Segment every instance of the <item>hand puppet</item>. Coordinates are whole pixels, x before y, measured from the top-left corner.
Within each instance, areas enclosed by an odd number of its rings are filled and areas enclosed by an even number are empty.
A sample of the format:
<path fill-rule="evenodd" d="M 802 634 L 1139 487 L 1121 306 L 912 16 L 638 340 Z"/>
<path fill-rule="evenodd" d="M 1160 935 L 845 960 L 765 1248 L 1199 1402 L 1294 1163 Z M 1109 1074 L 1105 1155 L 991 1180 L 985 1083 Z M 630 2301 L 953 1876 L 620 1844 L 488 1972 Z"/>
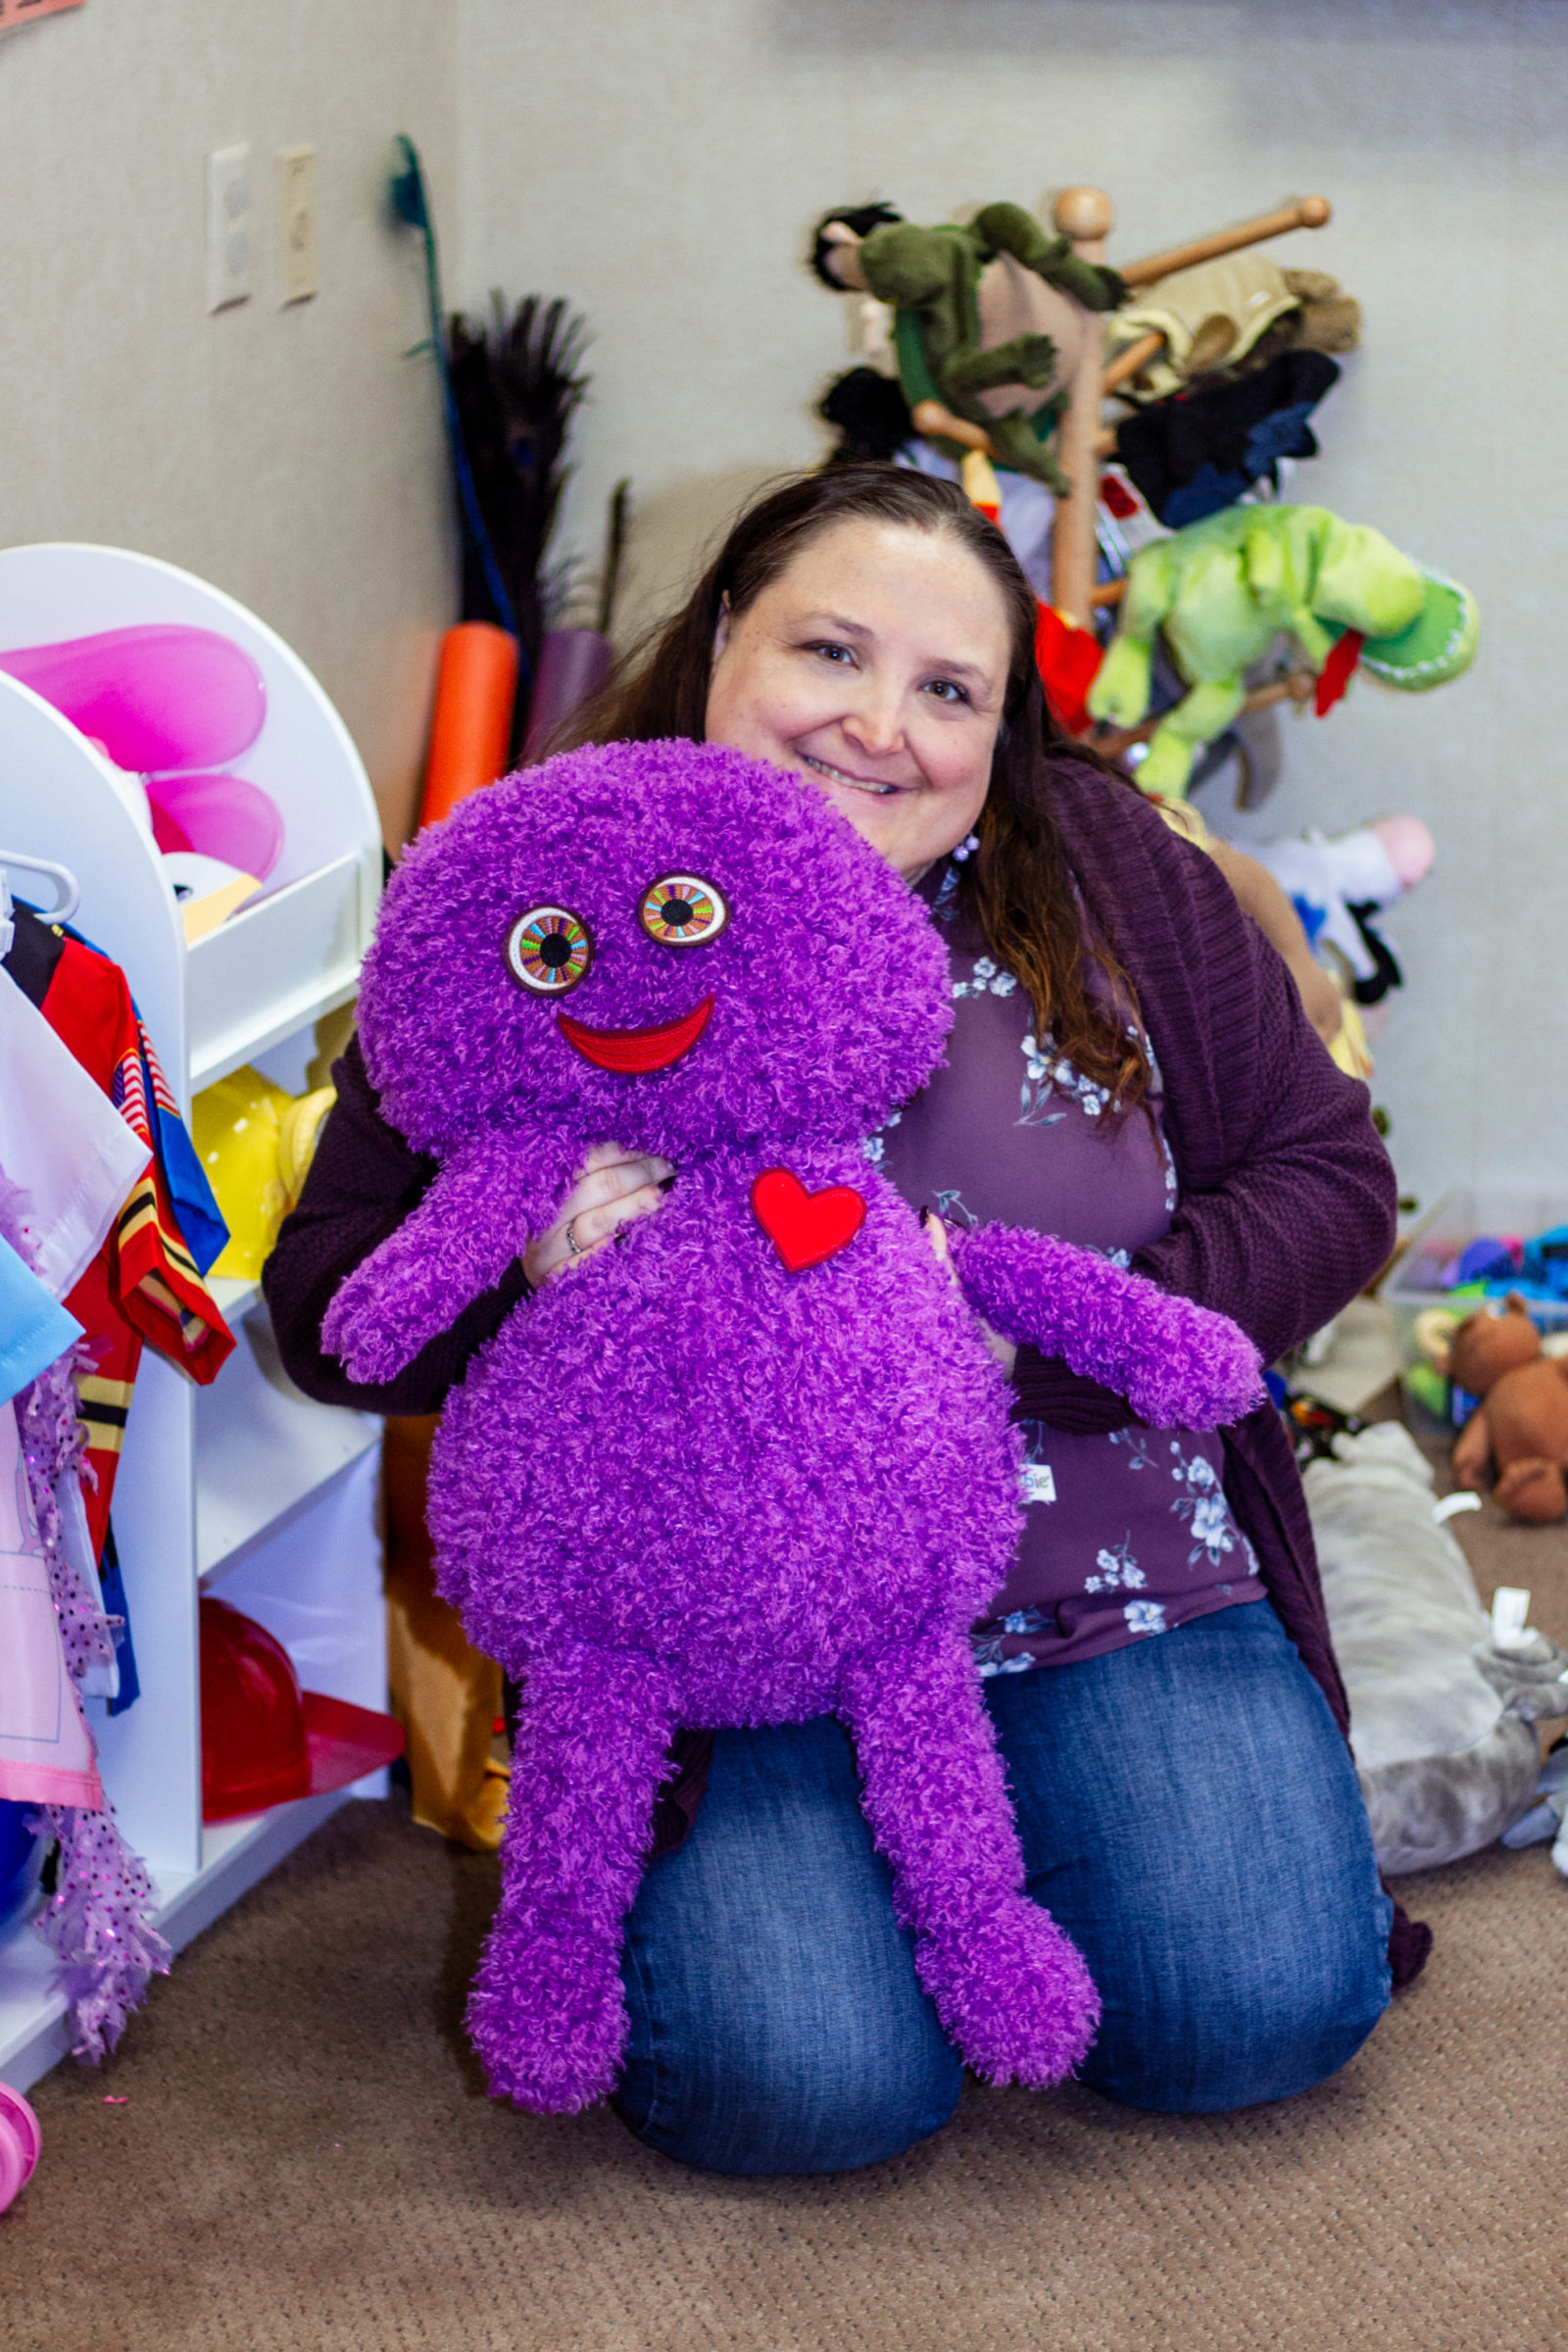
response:
<path fill-rule="evenodd" d="M 1290 635 L 1318 678 L 1320 714 L 1338 698 L 1357 662 L 1385 683 L 1409 691 L 1425 690 L 1459 675 L 1474 658 L 1478 632 L 1477 609 L 1467 591 L 1406 558 L 1374 528 L 1347 523 L 1321 507 L 1259 505 L 1230 508 L 1146 548 L 1133 559 L 1115 636 L 1087 698 L 1092 716 L 1124 728 L 1139 724 L 1149 707 L 1154 636 L 1160 630 L 1190 693 L 1162 717 L 1136 779 L 1146 791 L 1179 798 L 1186 792 L 1197 748 L 1225 732 L 1244 707 L 1247 668 L 1265 655 L 1280 631 Z"/>
<path fill-rule="evenodd" d="M 1101 332 L 1092 315 L 1114 311 L 1127 295 L 1117 271 L 1077 255 L 1069 237 L 1049 234 L 1028 211 L 1007 201 L 983 206 L 968 224 L 919 225 L 881 205 L 825 215 L 818 228 L 812 263 L 823 282 L 838 290 L 864 290 L 895 311 L 894 343 L 900 383 L 909 407 L 931 400 L 987 433 L 1001 462 L 1062 492 L 1068 487 L 1050 446 L 1080 353 Z M 964 454 L 962 445 L 937 437 L 935 445 L 956 460 Z"/>
<path fill-rule="evenodd" d="M 1480 1491 L 1494 1465 L 1496 1501 L 1513 1518 L 1538 1525 L 1562 1519 L 1568 1506 L 1568 1360 L 1544 1354 L 1542 1340 L 1522 1296 L 1510 1292 L 1499 1314 L 1486 1308 L 1467 1317 L 1454 1332 L 1442 1367 L 1455 1384 L 1481 1400 L 1454 1443 L 1453 1467 L 1460 1487 Z"/>
<path fill-rule="evenodd" d="M 1166 398 L 1198 378 L 1221 369 L 1232 372 L 1264 365 L 1285 350 L 1310 349 L 1325 354 L 1351 351 L 1359 341 L 1360 307 L 1342 292 L 1337 280 L 1323 272 L 1285 269 L 1261 247 L 1250 247 L 1187 268 L 1140 289 L 1108 324 L 1104 340 L 1107 363 L 1154 331 L 1163 338 L 1163 349 L 1117 388 L 1117 397 L 1139 403 Z"/>
<path fill-rule="evenodd" d="M 468 2016 L 494 2090 L 538 2111 L 574 2110 L 612 2088 L 626 2034 L 618 1953 L 673 1730 L 841 1717 L 856 1742 L 866 1812 L 936 2011 L 966 2059 L 988 2077 L 1044 2084 L 1068 2073 L 1093 2038 L 1098 1999 L 1082 1959 L 1023 1887 L 1023 1862 L 966 1633 L 1004 1579 L 1020 1524 L 1020 1465 L 1004 1378 L 913 1214 L 866 1160 L 863 1143 L 938 1065 L 952 1015 L 945 951 L 919 901 L 810 784 L 723 749 L 667 742 L 584 749 L 501 781 L 416 841 L 390 883 L 359 1007 L 366 1060 L 386 1115 L 440 1167 L 424 1200 L 335 1295 L 323 1336 L 358 1380 L 385 1380 L 454 1320 L 551 1221 L 595 1142 L 667 1155 L 679 1169 L 665 1205 L 514 1309 L 449 1402 L 431 1457 L 428 1505 L 441 1592 L 525 1691 L 497 1910 Z M 1213 1427 L 1246 1411 L 1259 1392 L 1256 1352 L 1234 1325 L 1050 1236 L 989 1227 L 953 1240 L 958 1282 L 981 1317 L 1118 1389 L 1147 1422 Z"/>
<path fill-rule="evenodd" d="M 1177 531 L 1240 502 L 1261 481 L 1278 488 L 1280 460 L 1315 457 L 1320 449 L 1309 420 L 1342 372 L 1335 360 L 1308 349 L 1282 352 L 1260 368 L 1200 380 L 1164 400 L 1138 409 L 1115 427 L 1114 451 L 1121 467 L 1161 523 Z"/>
<path fill-rule="evenodd" d="M 1399 966 L 1379 926 L 1379 916 L 1428 876 L 1436 856 L 1436 844 L 1421 818 L 1407 813 L 1382 817 L 1330 839 L 1314 828 L 1302 835 L 1248 845 L 1250 856 L 1270 872 L 1291 899 L 1315 955 L 1335 958 L 1330 968 L 1347 976 L 1357 1004 L 1374 1006 L 1403 984 Z"/>

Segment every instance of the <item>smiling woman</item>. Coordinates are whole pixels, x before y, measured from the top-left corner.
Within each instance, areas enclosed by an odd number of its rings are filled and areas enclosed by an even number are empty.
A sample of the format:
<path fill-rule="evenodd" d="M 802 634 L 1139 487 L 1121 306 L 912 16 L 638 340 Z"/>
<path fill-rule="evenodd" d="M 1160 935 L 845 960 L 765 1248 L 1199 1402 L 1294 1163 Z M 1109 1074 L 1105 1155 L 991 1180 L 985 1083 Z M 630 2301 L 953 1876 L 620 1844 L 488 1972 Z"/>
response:
<path fill-rule="evenodd" d="M 739 615 L 726 604 L 718 623 L 706 717 L 707 738 L 813 776 L 858 831 L 912 883 L 972 831 L 985 802 L 1011 666 L 1011 618 L 1000 586 L 954 538 L 868 519 L 846 519 L 808 546 Z"/>
<path fill-rule="evenodd" d="M 906 1200 L 947 1226 L 1012 1225 L 1086 1245 L 1236 1320 L 1269 1360 L 1331 1318 L 1386 1258 L 1395 1192 L 1362 1087 L 1334 1069 L 1279 958 L 1242 914 L 1218 867 L 1051 720 L 1032 660 L 1036 603 L 1004 541 L 953 485 L 889 466 L 848 466 L 784 484 L 742 514 L 681 611 L 631 657 L 566 742 L 704 738 L 763 759 L 829 800 L 914 892 L 947 954 L 955 1013 L 944 1064 L 864 1148 Z M 1390 1921 L 1350 1758 L 1298 1478 L 1277 1415 L 1266 1405 L 1222 1434 L 1145 1429 L 1125 1397 L 1029 1348 L 1000 1341 L 1025 1441 L 1024 1533 L 1007 1581 L 971 1638 L 1025 1846 L 1030 1887 L 1089 1960 L 1104 2013 L 1083 2079 L 1126 2104 L 1189 2113 L 1242 2106 L 1302 2090 L 1345 2063 L 1378 2019 L 1390 1987 Z M 678 1740 L 657 1849 L 628 1923 L 624 1969 L 631 2031 L 617 2103 L 644 2140 L 685 2163 L 746 2174 L 840 2170 L 893 2155 L 946 2121 L 961 2083 L 857 1802 L 856 1760 L 840 1724 L 830 1719 Z M 648 1281 L 651 1325 L 672 1305 L 650 1275 L 668 1226 L 637 1232 L 687 1186 L 669 1159 L 616 1147 L 613 1089 L 689 1049 L 683 1025 L 707 1018 L 698 954 L 691 994 L 659 999 L 654 1032 L 591 1026 L 592 983 L 553 1019 L 604 1078 L 607 1133 L 521 1263 L 383 1388 L 357 1386 L 321 1348 L 321 1320 L 337 1289 L 423 1200 L 435 1170 L 385 1120 L 353 1044 L 304 1195 L 267 1269 L 283 1360 L 304 1389 L 376 1410 L 433 1411 L 529 1288 L 610 1279 L 599 1252 L 622 1239 L 615 1281 Z M 544 894 L 566 886 L 542 872 L 510 953 L 518 989 L 564 996 L 592 970 L 592 923 Z M 724 876 L 667 871 L 643 884 L 633 918 L 679 962 L 724 922 Z M 854 910 L 822 905 L 822 927 L 854 948 Z M 1405 1922 L 1391 1958 L 1410 1975 L 1423 1948 Z"/>

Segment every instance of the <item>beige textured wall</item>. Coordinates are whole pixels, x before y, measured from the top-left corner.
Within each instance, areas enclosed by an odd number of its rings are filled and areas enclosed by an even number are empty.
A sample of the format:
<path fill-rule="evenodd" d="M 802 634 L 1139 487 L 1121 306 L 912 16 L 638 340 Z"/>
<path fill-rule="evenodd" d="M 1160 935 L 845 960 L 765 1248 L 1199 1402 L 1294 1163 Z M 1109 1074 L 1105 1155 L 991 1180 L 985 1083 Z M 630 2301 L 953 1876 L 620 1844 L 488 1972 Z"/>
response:
<path fill-rule="evenodd" d="M 1568 370 L 1568 312 L 1553 294 L 1568 242 L 1568 6 L 1561 0 L 464 0 L 463 291 L 567 291 L 590 315 L 599 337 L 566 536 L 592 555 L 610 482 L 629 471 L 643 501 L 633 606 L 658 601 L 745 484 L 814 454 L 813 389 L 847 358 L 846 314 L 798 265 L 808 221 L 825 204 L 886 196 L 916 220 L 998 195 L 1033 204 L 1052 186 L 1092 179 L 1113 192 L 1121 220 L 1110 253 L 1129 256 L 1316 187 L 1336 201 L 1332 227 L 1292 241 L 1292 259 L 1336 271 L 1367 307 L 1367 344 L 1321 416 L 1326 456 L 1298 474 L 1295 495 L 1334 506 L 1471 583 L 1485 603 L 1486 648 L 1471 678 L 1424 701 L 1360 688 L 1331 720 L 1287 725 L 1285 773 L 1256 829 L 1339 828 L 1391 808 L 1418 810 L 1439 836 L 1439 872 L 1391 921 L 1409 983 L 1381 1049 L 1378 1093 L 1391 1108 L 1401 1174 L 1420 1195 L 1463 1181 L 1563 1186 L 1568 1210 L 1567 803 L 1560 576 L 1568 499 L 1558 409 Z"/>
<path fill-rule="evenodd" d="M 379 216 L 392 133 L 407 129 L 419 144 L 451 242 L 456 240 L 457 21 L 448 0 L 90 0 L 84 8 L 0 37 L 0 196 L 6 223 L 0 272 L 0 544 L 42 538 L 96 539 L 139 548 L 195 569 L 249 604 L 299 650 L 339 705 L 364 754 L 391 833 L 400 837 L 413 808 L 438 633 L 451 617 L 453 579 L 437 396 L 429 365 L 402 357 L 424 333 L 418 249 Z M 260 253 L 252 301 L 211 318 L 205 311 L 204 156 L 212 147 L 252 142 Z M 317 147 L 320 292 L 314 302 L 279 310 L 273 225 L 273 152 L 291 144 Z"/>

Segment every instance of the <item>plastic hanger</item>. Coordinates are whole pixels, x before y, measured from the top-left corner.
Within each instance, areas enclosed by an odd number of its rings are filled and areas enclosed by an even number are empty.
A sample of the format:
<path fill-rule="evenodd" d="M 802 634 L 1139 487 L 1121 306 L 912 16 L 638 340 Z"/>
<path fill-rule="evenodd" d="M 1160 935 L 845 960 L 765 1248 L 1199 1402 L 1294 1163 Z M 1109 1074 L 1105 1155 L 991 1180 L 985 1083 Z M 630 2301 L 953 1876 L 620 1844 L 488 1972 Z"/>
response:
<path fill-rule="evenodd" d="M 14 866 L 52 881 L 56 888 L 57 904 L 50 909 L 40 911 L 47 922 L 68 922 L 79 906 L 80 887 L 73 871 L 62 863 L 25 854 L 0 849 L 0 958 L 9 954 L 14 935 L 9 869 Z"/>

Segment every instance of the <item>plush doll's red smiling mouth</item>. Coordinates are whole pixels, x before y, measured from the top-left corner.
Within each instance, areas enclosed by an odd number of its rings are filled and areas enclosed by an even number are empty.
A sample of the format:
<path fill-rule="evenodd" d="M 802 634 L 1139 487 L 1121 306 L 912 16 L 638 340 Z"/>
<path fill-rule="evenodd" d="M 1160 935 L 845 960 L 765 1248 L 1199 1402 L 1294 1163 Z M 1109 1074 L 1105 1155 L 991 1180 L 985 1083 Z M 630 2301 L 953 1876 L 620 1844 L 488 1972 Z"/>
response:
<path fill-rule="evenodd" d="M 688 1013 L 668 1024 L 623 1029 L 600 1029 L 578 1022 L 563 1011 L 556 1016 L 561 1034 L 575 1051 L 596 1067 L 618 1074 L 640 1075 L 671 1066 L 694 1048 L 706 1030 L 713 1008 L 714 999 L 711 992 Z"/>

